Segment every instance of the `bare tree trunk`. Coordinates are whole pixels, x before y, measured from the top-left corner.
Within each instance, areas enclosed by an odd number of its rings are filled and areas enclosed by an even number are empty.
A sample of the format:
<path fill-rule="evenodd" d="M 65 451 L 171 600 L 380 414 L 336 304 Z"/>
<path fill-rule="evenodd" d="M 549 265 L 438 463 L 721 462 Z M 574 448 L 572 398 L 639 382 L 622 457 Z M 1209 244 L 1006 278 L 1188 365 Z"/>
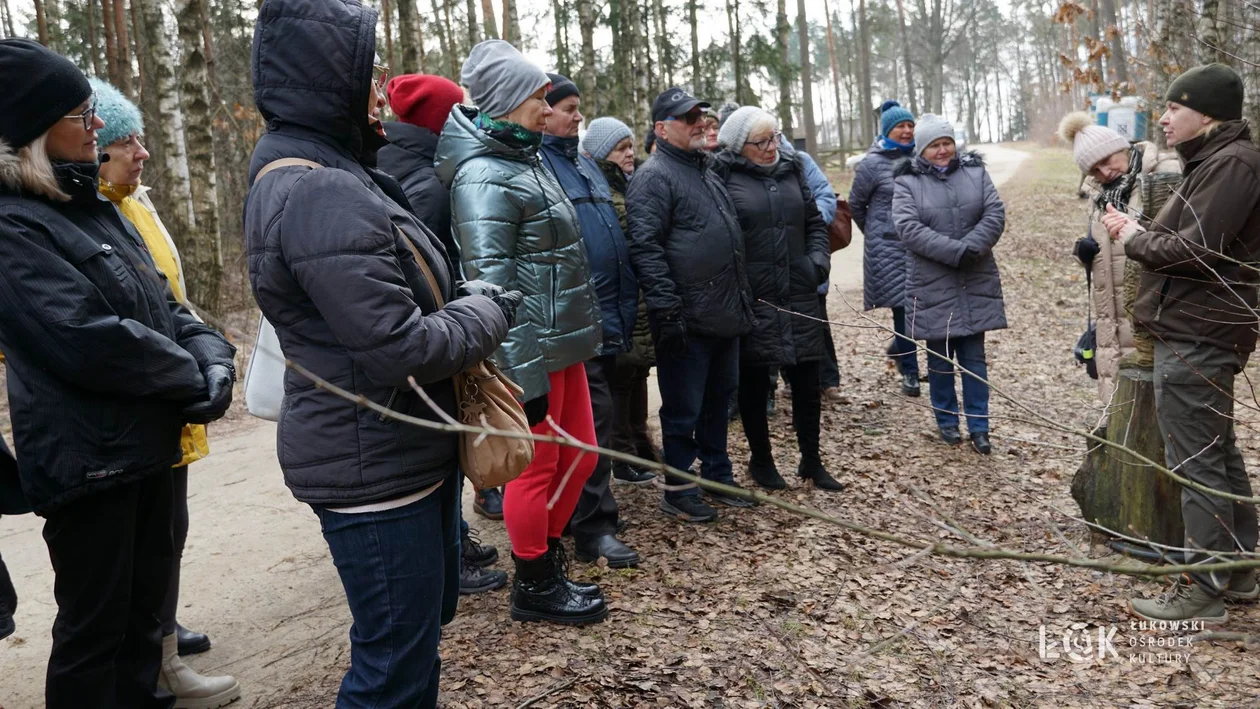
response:
<path fill-rule="evenodd" d="M 836 52 L 835 39 L 833 28 L 833 22 L 828 0 L 824 0 L 824 8 L 826 15 L 828 43 L 828 48 L 835 102 L 837 133 L 837 146 L 840 151 L 840 159 L 843 163 L 847 155 L 847 147 L 845 143 L 845 133 L 843 125 L 842 108 L 838 57 Z"/>
<path fill-rule="evenodd" d="M 732 58 L 732 70 L 735 87 L 735 102 L 742 105 L 743 101 L 742 89 L 743 79 L 742 73 L 743 69 L 741 53 L 742 53 L 740 30 L 738 26 L 738 0 L 726 0 L 725 4 L 728 28 L 728 43 Z"/>
<path fill-rule="evenodd" d="M 219 312 L 223 265 L 212 122 L 212 111 L 208 92 L 209 80 L 203 32 L 205 0 L 181 0 L 177 6 L 178 33 L 182 47 L 181 98 L 187 124 L 185 128 L 193 219 L 180 247 L 188 289 L 188 300 L 214 313 Z"/>
<path fill-rule="evenodd" d="M 449 38 L 443 23 L 439 4 L 439 0 L 431 0 L 434 19 L 434 23 L 436 27 L 439 40 L 439 47 L 444 59 L 446 59 L 449 65 L 451 61 L 449 58 L 453 53 L 453 38 Z M 458 74 L 453 74 L 452 78 L 458 82 Z"/>
<path fill-rule="evenodd" d="M 44 6 L 43 0 L 33 0 L 36 16 L 38 39 L 41 44 L 47 47 L 50 41 L 47 17 Z"/>
<path fill-rule="evenodd" d="M 385 37 L 385 55 L 383 61 L 390 66 L 395 66 L 394 46 L 393 37 L 392 6 L 390 0 L 381 0 L 380 13 L 380 20 L 382 20 Z"/>
<path fill-rule="evenodd" d="M 651 69 L 645 29 L 638 0 L 624 0 L 627 12 L 627 23 L 630 27 L 631 46 L 629 51 L 633 58 L 632 81 L 632 93 L 629 116 L 637 144 L 647 124 L 646 105 L 649 101 L 648 92 Z"/>
<path fill-rule="evenodd" d="M 503 0 L 504 10 L 504 38 L 519 49 L 521 44 L 518 11 L 515 0 Z"/>
<path fill-rule="evenodd" d="M 113 7 L 114 0 L 100 0 L 102 15 L 102 28 L 104 37 L 107 75 L 111 83 L 115 81 L 119 71 Z M 37 10 L 41 4 L 37 3 Z"/>
<path fill-rule="evenodd" d="M 671 86 L 675 84 L 674 69 L 671 49 L 669 45 L 664 7 L 662 0 L 653 0 L 653 19 L 655 23 L 656 40 L 658 52 L 658 62 L 660 66 L 660 74 L 666 79 L 666 83 Z"/>
<path fill-rule="evenodd" d="M 900 40 L 902 47 L 906 81 L 906 92 L 911 113 L 917 116 L 919 112 L 913 75 L 913 70 L 911 56 L 911 50 L 905 18 L 903 0 L 896 0 L 898 16 Z"/>
<path fill-rule="evenodd" d="M 565 45 L 565 34 L 563 29 L 564 19 L 564 14 L 562 6 L 562 0 L 552 0 L 553 24 L 555 35 L 555 45 L 554 52 L 556 59 L 556 70 L 563 75 L 567 75 L 567 61 L 568 49 Z"/>
<path fill-rule="evenodd" d="M 467 25 L 467 29 L 469 40 L 469 49 L 481 41 L 480 27 L 478 23 L 476 11 L 477 0 L 466 0 Z"/>
<path fill-rule="evenodd" d="M 813 100 L 813 72 L 808 19 L 805 10 L 805 0 L 797 0 L 801 70 L 801 76 L 803 115 L 806 148 L 806 152 L 812 155 L 817 155 L 817 136 Z"/>
<path fill-rule="evenodd" d="M 451 51 L 448 57 L 450 76 L 457 81 L 460 74 L 460 52 L 453 27 L 451 11 L 451 5 L 454 0 L 444 0 L 443 7 L 443 18 L 446 32 Z"/>
<path fill-rule="evenodd" d="M 499 36 L 492 0 L 481 0 L 484 26 L 484 32 L 487 39 L 497 39 Z"/>
<path fill-rule="evenodd" d="M 700 85 L 701 77 L 701 60 L 700 56 L 697 9 L 698 0 L 687 0 L 688 18 L 690 29 L 691 51 L 691 63 L 692 75 L 691 79 L 692 91 L 699 93 L 703 91 Z"/>
<path fill-rule="evenodd" d="M 138 101 L 144 102 L 145 68 L 139 59 L 143 52 L 142 35 L 142 19 L 136 2 L 132 2 L 130 6 L 130 13 L 132 24 L 133 55 L 136 59 L 137 77 L 135 88 L 135 96 Z M 210 25 L 207 17 L 205 24 L 206 42 L 208 48 L 211 42 L 210 35 Z M 214 78 L 213 65 L 211 71 L 212 81 Z"/>
<path fill-rule="evenodd" d="M 421 37 L 418 30 L 415 0 L 396 0 L 399 19 L 399 26 L 398 37 L 400 49 L 401 66 L 394 70 L 400 74 L 418 72 L 423 73 L 418 49 L 420 45 Z"/>
<path fill-rule="evenodd" d="M 577 5 L 580 30 L 582 63 L 579 86 L 583 92 L 584 100 L 591 115 L 598 116 L 602 107 L 601 98 L 598 91 L 596 68 L 596 59 L 593 36 L 596 22 L 592 0 L 577 0 Z"/>
<path fill-rule="evenodd" d="M 5 34 L 6 37 L 17 37 L 14 26 L 12 10 L 10 6 L 9 0 L 0 0 L 0 21 L 2 21 Z"/>
<path fill-rule="evenodd" d="M 95 76 L 102 76 L 97 29 L 97 0 L 88 0 L 86 9 L 88 37 L 92 71 Z M 8 0 L 0 0 L 0 7 L 3 11 L 7 23 Z"/>
<path fill-rule="evenodd" d="M 60 0 L 44 0 L 44 11 L 48 33 L 49 47 L 59 53 L 65 54 L 64 41 L 64 33 L 61 22 L 63 15 L 60 4 Z"/>
<path fill-rule="evenodd" d="M 791 66 L 789 47 L 790 26 L 787 21 L 786 8 L 786 0 L 778 0 L 776 23 L 776 38 L 778 43 L 779 53 L 778 59 L 780 64 L 777 77 L 779 86 L 778 114 L 781 132 L 790 137 L 795 137 L 793 131 L 790 70 Z"/>
<path fill-rule="evenodd" d="M 128 17 L 124 0 L 113 0 L 113 9 L 115 18 L 114 25 L 118 59 L 118 79 L 112 83 L 125 94 L 131 95 L 132 71 L 128 25 Z"/>
<path fill-rule="evenodd" d="M 1228 28 L 1223 25 L 1223 7 L 1219 0 L 1203 0 L 1202 7 L 1202 12 L 1198 22 L 1198 32 L 1200 61 L 1205 64 L 1215 62 L 1231 64 L 1231 59 L 1224 49 L 1225 38 L 1228 34 Z"/>
<path fill-rule="evenodd" d="M 866 17 L 866 0 L 859 0 L 858 10 L 859 30 L 860 73 L 862 104 L 862 135 L 864 144 L 871 144 L 874 140 L 874 127 L 872 113 L 872 92 L 870 58 L 870 50 L 871 46 L 868 23 Z"/>
<path fill-rule="evenodd" d="M 1127 63 L 1127 58 L 1122 37 L 1124 30 L 1119 30 L 1115 5 L 1115 0 L 1100 0 L 1100 8 L 1104 32 L 1110 31 L 1112 27 L 1116 27 L 1117 31 L 1111 33 L 1111 55 L 1108 61 L 1109 68 L 1113 70 L 1115 78 L 1118 82 L 1125 84 L 1129 82 Z"/>

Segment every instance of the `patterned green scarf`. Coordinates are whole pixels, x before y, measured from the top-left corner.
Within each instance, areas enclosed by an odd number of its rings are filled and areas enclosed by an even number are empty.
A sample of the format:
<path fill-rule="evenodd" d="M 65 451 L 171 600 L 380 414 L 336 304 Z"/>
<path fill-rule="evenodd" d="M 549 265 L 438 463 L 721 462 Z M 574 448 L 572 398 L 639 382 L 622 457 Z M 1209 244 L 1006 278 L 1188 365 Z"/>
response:
<path fill-rule="evenodd" d="M 543 137 L 541 133 L 532 131 L 516 123 L 500 119 L 493 119 L 483 113 L 479 113 L 476 122 L 477 127 L 491 137 L 500 142 L 511 147 L 537 150 L 541 145 Z"/>

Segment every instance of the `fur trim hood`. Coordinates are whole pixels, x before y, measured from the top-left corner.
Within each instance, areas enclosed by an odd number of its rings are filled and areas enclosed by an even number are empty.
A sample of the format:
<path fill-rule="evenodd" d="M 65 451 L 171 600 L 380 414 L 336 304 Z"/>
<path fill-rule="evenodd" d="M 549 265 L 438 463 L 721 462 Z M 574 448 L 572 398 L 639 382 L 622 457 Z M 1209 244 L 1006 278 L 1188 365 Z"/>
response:
<path fill-rule="evenodd" d="M 22 192 L 22 186 L 20 164 L 20 159 L 16 151 L 4 139 L 0 139 L 0 191 L 11 192 Z"/>

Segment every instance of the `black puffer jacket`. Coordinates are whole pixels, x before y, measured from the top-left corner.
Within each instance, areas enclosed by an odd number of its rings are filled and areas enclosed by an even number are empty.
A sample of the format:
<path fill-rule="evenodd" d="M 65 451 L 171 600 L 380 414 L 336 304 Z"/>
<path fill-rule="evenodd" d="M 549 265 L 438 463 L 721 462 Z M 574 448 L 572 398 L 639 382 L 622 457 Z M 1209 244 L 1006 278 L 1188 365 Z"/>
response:
<path fill-rule="evenodd" d="M 397 180 L 406 196 L 412 211 L 438 238 L 442 244 L 454 273 L 460 273 L 460 259 L 458 245 L 453 236 L 451 226 L 450 193 L 438 178 L 434 166 L 434 158 L 439 136 L 426 128 L 400 122 L 385 123 L 389 144 L 380 149 L 377 156 L 377 167 Z"/>
<path fill-rule="evenodd" d="M 682 319 L 689 333 L 718 337 L 735 337 L 749 332 L 754 322 L 744 259 L 744 248 L 738 218 L 723 184 L 710 168 L 710 158 L 706 153 L 684 151 L 660 140 L 655 153 L 631 178 L 626 196 L 631 258 L 653 320 Z"/>
<path fill-rule="evenodd" d="M 758 166 L 737 153 L 723 151 L 717 154 L 715 170 L 724 182 L 740 220 L 757 327 L 741 339 L 740 365 L 787 365 L 822 359 L 826 352 L 826 317 L 816 292 L 831 268 L 827 227 L 808 187 L 800 159 L 786 157 L 772 166 Z M 801 317 L 784 310 L 809 316 Z"/>
<path fill-rule="evenodd" d="M 69 203 L 55 203 L 22 191 L 15 153 L 0 140 L 0 261 L 6 270 L 0 281 L 0 349 L 6 354 L 10 411 L 22 489 L 33 510 L 43 516 L 70 502 L 158 473 L 167 473 L 180 458 L 181 408 L 208 396 L 202 372 L 211 364 L 232 364 L 235 348 L 179 304 L 146 250 L 142 239 L 109 201 L 97 193 L 97 165 L 58 165 L 59 187 L 72 197 Z"/>
<path fill-rule="evenodd" d="M 255 99 L 269 129 L 256 147 L 250 167 L 251 182 L 262 167 L 280 158 L 297 157 L 320 163 L 325 168 L 284 167 L 253 183 L 245 208 L 245 232 L 251 286 L 261 309 L 274 326 L 286 357 L 352 393 L 413 416 L 440 419 L 407 384 L 411 375 L 448 415 L 456 412 L 452 376 L 489 357 L 506 335 L 508 326 L 499 307 L 479 295 L 452 301 L 454 278 L 439 240 L 400 204 L 407 202 L 395 180 L 367 166 L 374 158 L 365 129 L 375 41 L 375 12 L 351 1 L 267 0 L 260 12 L 254 42 Z M 297 499 L 311 504 L 352 505 L 393 499 L 421 489 L 453 474 L 457 461 L 456 437 L 403 424 L 341 399 L 289 370 L 278 431 L 278 456 L 288 485 Z M 403 238 L 416 247 L 435 274 L 447 306 L 438 311 L 435 298 Z"/>

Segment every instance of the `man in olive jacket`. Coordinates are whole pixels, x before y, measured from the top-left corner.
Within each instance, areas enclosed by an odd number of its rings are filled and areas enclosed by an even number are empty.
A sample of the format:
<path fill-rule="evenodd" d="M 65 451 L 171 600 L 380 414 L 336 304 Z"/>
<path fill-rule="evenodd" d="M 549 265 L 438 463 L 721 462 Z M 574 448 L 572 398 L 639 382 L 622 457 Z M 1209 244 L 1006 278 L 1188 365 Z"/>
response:
<path fill-rule="evenodd" d="M 1242 119 L 1243 89 L 1240 77 L 1226 65 L 1214 64 L 1191 69 L 1172 82 L 1166 95 L 1167 109 L 1160 121 L 1169 143 L 1182 157 L 1184 181 L 1146 229 L 1110 207 L 1103 221 L 1112 237 L 1123 241 L 1126 255 L 1145 266 L 1134 308 L 1135 320 L 1155 338 L 1155 389 L 1157 416 L 1165 442 L 1165 465 L 1203 487 L 1248 498 L 1253 494 L 1234 432 L 1234 378 L 1242 369 L 1256 345 L 1256 265 L 1260 257 L 1260 151 L 1252 144 L 1248 124 Z M 1207 552 L 1186 554 L 1188 563 L 1230 562 L 1231 557 L 1213 552 L 1254 552 L 1257 544 L 1257 518 L 1255 505 L 1231 500 L 1186 486 L 1182 492 L 1182 512 L 1186 533 L 1185 547 Z M 1158 599 L 1132 599 L 1132 612 L 1149 619 L 1222 621 L 1228 618 L 1222 599 L 1253 600 L 1260 596 L 1253 570 L 1232 573 L 1195 573 Z"/>
<path fill-rule="evenodd" d="M 710 168 L 701 113 L 708 106 L 678 87 L 659 94 L 653 105 L 657 150 L 630 182 L 626 197 L 631 259 L 645 298 L 656 342 L 658 375 L 662 399 L 660 415 L 666 464 L 686 471 L 699 456 L 704 478 L 729 483 L 732 466 L 727 451 L 727 406 L 737 386 L 739 336 L 752 330 L 751 294 L 745 271 L 742 232 L 733 206 L 721 181 Z M 666 490 L 660 509 L 690 523 L 716 520 L 716 511 L 700 499 L 696 487 Z M 714 500 L 736 507 L 748 506 L 741 498 L 712 495 Z M 670 477 L 666 482 L 673 488 L 685 485 L 685 481 Z"/>

